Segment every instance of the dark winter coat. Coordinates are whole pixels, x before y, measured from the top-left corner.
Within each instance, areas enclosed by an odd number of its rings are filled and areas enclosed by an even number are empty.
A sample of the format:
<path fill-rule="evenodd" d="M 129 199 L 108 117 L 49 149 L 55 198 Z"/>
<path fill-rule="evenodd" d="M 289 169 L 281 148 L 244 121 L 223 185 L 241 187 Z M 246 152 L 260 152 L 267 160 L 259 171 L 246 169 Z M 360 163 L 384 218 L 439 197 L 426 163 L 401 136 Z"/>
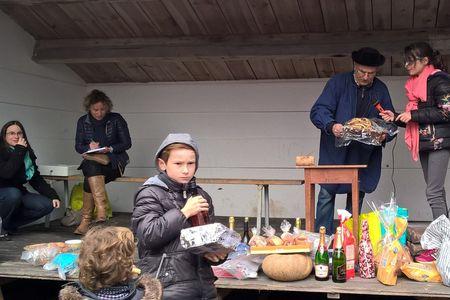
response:
<path fill-rule="evenodd" d="M 131 295 L 124 297 L 120 297 L 116 295 L 114 299 L 121 300 L 161 300 L 162 291 L 160 283 L 155 279 L 149 276 L 143 275 L 137 282 L 133 282 L 130 286 Z M 65 286 L 60 292 L 59 299 L 62 300 L 81 300 L 85 299 L 96 300 L 99 298 L 90 291 L 86 290 L 79 282 L 73 282 Z"/>
<path fill-rule="evenodd" d="M 429 76 L 427 82 L 427 101 L 418 103 L 418 110 L 411 110 L 411 120 L 415 122 L 419 123 L 419 151 L 424 151 L 437 150 L 445 148 L 450 149 L 450 78 L 449 74 L 442 72 L 438 72 Z"/>
<path fill-rule="evenodd" d="M 171 187 L 160 179 L 161 174 L 149 179 L 136 195 L 132 217 L 132 228 L 138 240 L 139 261 L 138 266 L 145 272 L 157 277 L 164 286 L 164 299 L 216 299 L 217 293 L 213 283 L 215 279 L 210 264 L 204 257 L 190 253 L 183 248 L 180 243 L 180 230 L 192 226 L 181 211 L 189 196 L 180 184 L 172 184 Z M 198 186 L 196 192 L 209 202 L 209 217 L 212 222 L 214 215 L 214 210 L 210 196 Z"/>
<path fill-rule="evenodd" d="M 381 174 L 382 146 L 374 146 L 352 141 L 349 146 L 343 147 L 335 147 L 335 137 L 331 130 L 331 124 L 336 123 L 343 124 L 356 116 L 357 97 L 358 87 L 354 79 L 353 72 L 339 74 L 331 78 L 327 83 L 322 93 L 313 106 L 310 113 L 310 118 L 313 124 L 321 131 L 320 144 L 319 165 L 359 165 L 364 164 L 368 167 L 359 171 L 359 177 L 360 183 L 359 190 L 370 193 L 376 189 Z M 370 100 L 374 99 L 378 101 L 384 109 L 394 111 L 390 96 L 387 88 L 385 84 L 376 77 L 371 86 L 366 88 L 364 92 L 367 93 Z M 322 186 L 329 192 L 339 194 L 351 192 L 351 185 L 344 185 L 331 184 Z M 379 113 L 373 105 L 370 105 L 362 116 L 368 118 L 379 118 Z"/>
<path fill-rule="evenodd" d="M 40 174 L 36 162 L 37 158 L 33 150 L 29 147 L 25 147 L 21 145 L 16 145 L 13 149 L 2 147 L 0 147 L 0 188 L 9 187 L 14 187 L 24 192 L 24 193 L 28 191 L 24 186 L 24 184 L 29 183 L 38 193 L 47 197 L 50 199 L 60 199 L 56 192 L 45 180 Z M 31 179 L 27 181 L 26 177 L 24 160 L 27 150 L 30 154 L 30 158 L 34 166 L 35 172 Z"/>
<path fill-rule="evenodd" d="M 107 154 L 111 160 L 111 165 L 114 169 L 121 168 L 122 171 L 129 162 L 129 157 L 126 152 L 126 150 L 130 149 L 132 144 L 127 123 L 121 115 L 117 113 L 110 112 L 105 117 L 106 119 L 105 130 L 107 142 L 105 145 L 99 145 L 102 147 L 113 147 L 113 152 Z M 93 139 L 94 135 L 94 131 L 90 114 L 89 113 L 79 118 L 77 125 L 75 148 L 77 152 L 81 154 L 89 150 L 89 145 Z"/>

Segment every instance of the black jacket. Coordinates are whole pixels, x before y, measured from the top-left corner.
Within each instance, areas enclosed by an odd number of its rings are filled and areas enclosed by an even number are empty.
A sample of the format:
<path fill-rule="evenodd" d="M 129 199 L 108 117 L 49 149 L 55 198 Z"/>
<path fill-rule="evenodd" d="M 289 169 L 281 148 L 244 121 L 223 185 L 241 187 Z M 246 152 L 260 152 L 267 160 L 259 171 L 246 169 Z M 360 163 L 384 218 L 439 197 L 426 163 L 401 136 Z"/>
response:
<path fill-rule="evenodd" d="M 419 102 L 417 110 L 411 110 L 411 120 L 415 122 L 419 123 L 419 150 L 424 151 L 437 150 L 445 148 L 450 148 L 450 76 L 443 72 L 438 72 L 428 77 L 427 82 L 427 101 L 423 102 Z"/>
<path fill-rule="evenodd" d="M 100 145 L 104 147 L 108 146 L 113 148 L 113 152 L 108 154 L 113 168 L 118 168 L 119 166 L 122 170 L 129 162 L 129 158 L 126 152 L 126 150 L 130 149 L 132 145 L 127 123 L 123 117 L 119 114 L 110 112 L 105 116 L 106 120 L 105 128 L 107 141 L 107 145 Z M 75 148 L 77 152 L 81 154 L 89 150 L 89 144 L 93 139 L 94 133 L 90 114 L 86 114 L 79 118 L 77 125 Z"/>
<path fill-rule="evenodd" d="M 14 187 L 24 192 L 28 191 L 23 185 L 28 182 L 37 192 L 51 199 L 60 199 L 60 198 L 54 189 L 50 187 L 50 186 L 40 174 L 36 162 L 36 155 L 32 149 L 17 144 L 13 149 L 2 147 L 0 147 L 0 188 L 9 187 Z M 24 158 L 27 151 L 30 151 L 30 157 L 34 166 L 35 170 L 33 177 L 28 181 L 26 180 Z"/>
<path fill-rule="evenodd" d="M 158 278 L 164 286 L 164 299 L 217 299 L 217 293 L 213 283 L 215 279 L 209 262 L 201 256 L 190 253 L 183 248 L 180 243 L 180 230 L 192 226 L 180 210 L 185 205 L 186 201 L 181 190 L 176 190 L 167 186 L 157 175 L 148 180 L 138 192 L 135 199 L 131 223 L 133 231 L 138 239 L 138 250 L 140 260 L 138 264 L 142 271 Z M 197 188 L 198 194 L 204 197 L 210 205 L 209 216 L 212 222 L 214 215 L 214 211 L 210 196 L 200 188 Z"/>

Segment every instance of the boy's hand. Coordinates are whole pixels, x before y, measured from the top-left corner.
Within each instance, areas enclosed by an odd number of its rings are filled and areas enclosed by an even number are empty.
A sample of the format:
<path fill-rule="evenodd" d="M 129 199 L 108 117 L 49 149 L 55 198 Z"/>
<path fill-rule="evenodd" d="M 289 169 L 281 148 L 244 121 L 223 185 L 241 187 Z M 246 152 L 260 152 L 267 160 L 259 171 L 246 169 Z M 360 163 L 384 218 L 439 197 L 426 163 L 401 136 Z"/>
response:
<path fill-rule="evenodd" d="M 206 253 L 204 256 L 206 259 L 212 262 L 216 263 L 220 261 L 220 260 L 224 260 L 227 256 L 227 254 L 225 253 Z"/>
<path fill-rule="evenodd" d="M 181 210 L 181 212 L 186 216 L 184 217 L 188 218 L 197 214 L 200 212 L 209 210 L 209 205 L 206 199 L 205 199 L 201 196 L 197 196 L 193 197 L 190 197 L 187 201 L 185 205 Z"/>

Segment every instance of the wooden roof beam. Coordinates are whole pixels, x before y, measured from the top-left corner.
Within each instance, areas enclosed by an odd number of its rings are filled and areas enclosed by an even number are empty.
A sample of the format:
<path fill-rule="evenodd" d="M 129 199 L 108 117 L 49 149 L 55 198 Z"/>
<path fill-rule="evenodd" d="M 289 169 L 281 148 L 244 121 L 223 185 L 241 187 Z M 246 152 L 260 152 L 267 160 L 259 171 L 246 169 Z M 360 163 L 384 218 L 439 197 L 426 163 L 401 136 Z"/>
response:
<path fill-rule="evenodd" d="M 444 54 L 450 54 L 450 29 L 435 29 L 431 30 L 409 30 L 333 33 L 313 33 L 291 34 L 239 36 L 232 36 L 218 37 L 214 36 L 163 38 L 102 39 L 73 39 L 41 40 L 37 41 L 34 49 L 33 58 L 38 63 L 88 63 L 119 62 L 143 59 L 147 60 L 198 59 L 219 58 L 234 59 L 247 59 L 252 57 L 295 58 L 307 58 L 348 56 L 354 50 L 366 46 L 375 47 L 386 56 L 397 55 L 402 55 L 404 46 L 410 43 L 418 41 L 426 41 Z"/>

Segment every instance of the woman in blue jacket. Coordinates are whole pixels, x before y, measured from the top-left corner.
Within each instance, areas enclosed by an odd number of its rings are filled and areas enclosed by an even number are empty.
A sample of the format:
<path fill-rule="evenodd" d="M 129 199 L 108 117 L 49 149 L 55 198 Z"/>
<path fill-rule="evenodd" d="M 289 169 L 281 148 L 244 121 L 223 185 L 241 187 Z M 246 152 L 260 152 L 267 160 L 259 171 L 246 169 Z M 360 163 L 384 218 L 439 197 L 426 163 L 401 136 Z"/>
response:
<path fill-rule="evenodd" d="M 87 231 L 92 220 L 92 214 L 95 206 L 97 213 L 96 222 L 104 222 L 106 219 L 106 209 L 107 201 L 106 197 L 105 184 L 116 179 L 122 175 L 126 166 L 129 162 L 129 158 L 126 152 L 131 146 L 131 140 L 128 128 L 127 123 L 120 114 L 111 112 L 113 105 L 111 100 L 104 92 L 94 89 L 86 97 L 84 103 L 84 108 L 88 113 L 79 118 L 77 125 L 75 150 L 82 155 L 84 159 L 79 168 L 82 170 L 85 177 L 83 188 L 83 198 L 82 219 L 81 223 L 75 231 L 76 234 L 85 234 Z M 99 148 L 104 148 L 97 153 L 93 154 L 86 154 L 87 151 Z"/>
<path fill-rule="evenodd" d="M 0 159 L 0 215 L 2 219 L 2 227 L 7 232 L 14 232 L 18 227 L 32 222 L 50 213 L 55 208 L 59 208 L 60 204 L 59 197 L 56 192 L 43 178 L 40 174 L 36 162 L 36 156 L 28 141 L 24 126 L 18 121 L 9 121 L 1 128 Z M 38 193 L 30 193 L 23 185 L 29 183 Z"/>

